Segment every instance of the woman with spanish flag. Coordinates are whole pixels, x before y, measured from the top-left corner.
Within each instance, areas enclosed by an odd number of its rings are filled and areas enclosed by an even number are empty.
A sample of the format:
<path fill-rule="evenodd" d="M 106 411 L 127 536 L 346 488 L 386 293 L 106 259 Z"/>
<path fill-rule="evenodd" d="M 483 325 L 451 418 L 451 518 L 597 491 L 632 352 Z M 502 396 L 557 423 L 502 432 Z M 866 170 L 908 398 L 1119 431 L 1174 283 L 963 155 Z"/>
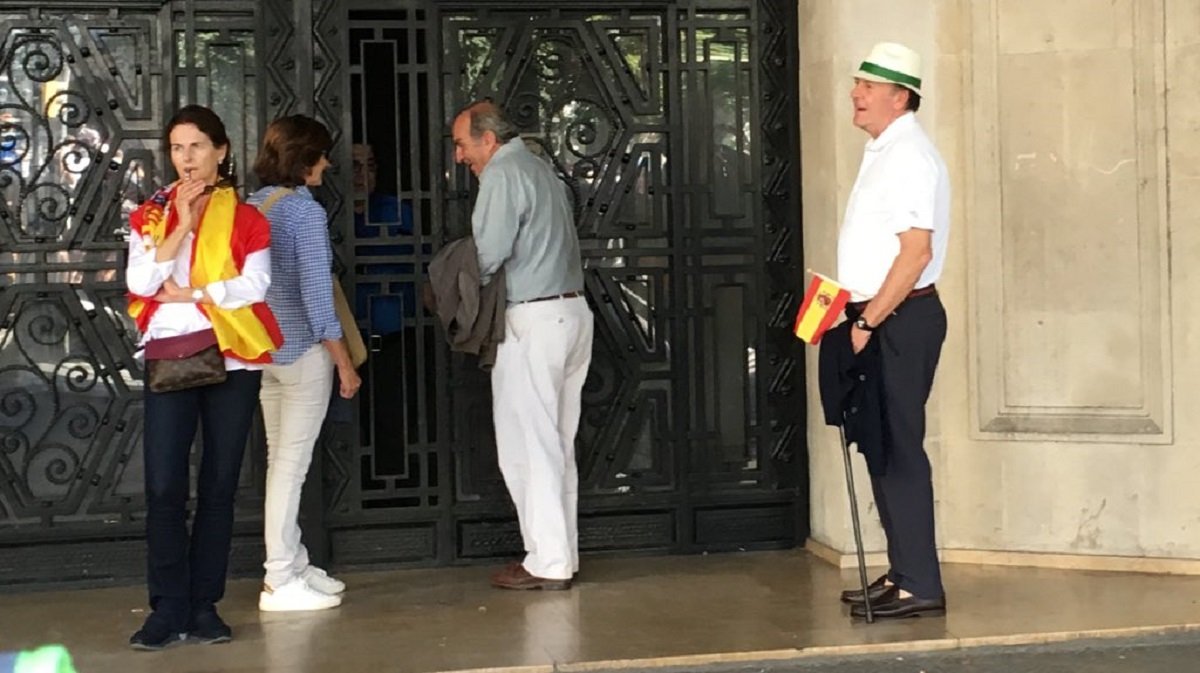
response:
<path fill-rule="evenodd" d="M 259 393 L 262 369 L 283 340 L 275 319 L 264 301 L 270 282 L 270 225 L 256 208 L 240 203 L 233 184 L 229 139 L 221 119 L 208 108 L 192 104 L 179 110 L 165 127 L 165 148 L 180 179 L 157 192 L 131 215 L 127 279 L 130 295 L 129 310 L 141 331 L 146 363 L 144 446 L 148 587 L 151 613 L 129 642 L 134 649 L 156 650 L 189 639 L 208 643 L 230 641 L 232 632 L 216 612 L 215 604 L 223 597 L 233 526 L 233 504 L 245 447 Z M 190 450 L 198 426 L 202 427 L 203 451 L 197 484 L 197 497 L 190 535 L 187 526 Z"/>

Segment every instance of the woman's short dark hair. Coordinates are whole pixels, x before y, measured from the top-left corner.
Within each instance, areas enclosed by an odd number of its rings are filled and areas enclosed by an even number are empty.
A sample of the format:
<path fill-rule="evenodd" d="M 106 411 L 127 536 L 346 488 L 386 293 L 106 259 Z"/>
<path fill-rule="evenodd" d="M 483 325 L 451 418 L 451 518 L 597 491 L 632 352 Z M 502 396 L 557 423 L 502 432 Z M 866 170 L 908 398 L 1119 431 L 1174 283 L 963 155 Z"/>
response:
<path fill-rule="evenodd" d="M 209 108 L 199 105 L 192 104 L 179 109 L 167 123 L 163 138 L 163 147 L 165 155 L 170 157 L 170 135 L 175 127 L 185 124 L 190 124 L 195 126 L 210 139 L 214 147 L 223 147 L 227 149 L 225 158 L 218 167 L 218 175 L 223 183 L 232 185 L 236 180 L 233 164 L 233 154 L 230 141 L 225 127 L 219 116 Z"/>
<path fill-rule="evenodd" d="M 275 119 L 266 129 L 261 149 L 254 164 L 254 171 L 263 185 L 278 185 L 288 187 L 303 185 L 309 172 L 332 147 L 333 141 L 328 129 L 320 122 L 308 116 L 296 114 Z"/>

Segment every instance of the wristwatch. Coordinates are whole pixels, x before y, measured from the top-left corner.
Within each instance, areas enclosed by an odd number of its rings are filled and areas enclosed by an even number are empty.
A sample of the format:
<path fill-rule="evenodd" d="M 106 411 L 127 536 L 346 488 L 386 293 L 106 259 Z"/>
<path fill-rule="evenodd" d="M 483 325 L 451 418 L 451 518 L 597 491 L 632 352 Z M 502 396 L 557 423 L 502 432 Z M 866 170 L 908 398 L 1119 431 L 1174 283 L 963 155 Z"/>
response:
<path fill-rule="evenodd" d="M 870 332 L 874 331 L 876 327 L 870 325 L 863 316 L 859 316 L 854 322 L 854 326 L 864 331 Z"/>
<path fill-rule="evenodd" d="M 204 289 L 197 288 L 192 290 L 192 299 L 197 303 L 202 301 L 204 297 Z"/>

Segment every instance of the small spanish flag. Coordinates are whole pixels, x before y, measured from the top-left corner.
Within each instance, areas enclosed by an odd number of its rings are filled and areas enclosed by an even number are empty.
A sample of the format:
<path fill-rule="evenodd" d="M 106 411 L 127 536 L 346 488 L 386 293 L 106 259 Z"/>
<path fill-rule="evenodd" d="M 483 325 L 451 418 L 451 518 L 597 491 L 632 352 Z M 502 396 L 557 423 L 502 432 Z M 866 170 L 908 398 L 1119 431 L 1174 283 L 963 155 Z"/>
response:
<path fill-rule="evenodd" d="M 823 335 L 834 323 L 850 298 L 850 292 L 834 281 L 819 274 L 815 273 L 797 314 L 794 330 L 795 335 L 800 339 L 812 345 L 817 345 Z"/>

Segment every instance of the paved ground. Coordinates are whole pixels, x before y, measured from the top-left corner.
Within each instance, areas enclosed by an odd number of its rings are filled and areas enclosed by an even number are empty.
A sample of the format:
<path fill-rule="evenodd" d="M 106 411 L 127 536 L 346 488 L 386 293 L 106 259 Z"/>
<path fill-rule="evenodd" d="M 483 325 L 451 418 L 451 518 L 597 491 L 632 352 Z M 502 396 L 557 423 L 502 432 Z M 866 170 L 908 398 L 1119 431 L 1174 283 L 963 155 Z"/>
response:
<path fill-rule="evenodd" d="M 1049 645 L 996 648 L 992 647 L 916 654 L 819 658 L 797 661 L 690 668 L 688 672 L 703 673 L 1193 673 L 1200 672 L 1200 633 L 1178 635 L 1087 641 Z M 683 669 L 656 669 L 655 673 L 682 673 Z"/>
<path fill-rule="evenodd" d="M 345 603 L 337 610 L 309 613 L 260 613 L 256 605 L 261 584 L 256 577 L 232 581 L 219 609 L 234 631 L 234 642 L 218 647 L 187 646 L 152 654 L 131 652 L 126 642 L 145 617 L 146 592 L 143 586 L 6 594 L 0 586 L 0 653 L 60 642 L 69 648 L 81 673 L 425 673 L 499 667 L 523 667 L 524 673 L 579 673 L 619 664 L 644 667 L 737 660 L 744 661 L 819 648 L 832 654 L 842 647 L 903 650 L 914 643 L 1033 642 L 1059 634 L 1112 632 L 1150 634 L 1200 624 L 1200 577 L 946 564 L 942 571 L 953 606 L 945 617 L 866 624 L 850 619 L 838 596 L 856 577 L 800 551 L 663 557 L 590 558 L 579 584 L 564 592 L 510 592 L 493 590 L 487 579 L 494 566 L 412 569 L 342 575 L 349 586 Z M 1112 643 L 1078 661 L 1069 655 L 1021 659 L 1022 652 L 946 652 L 926 658 L 883 658 L 817 662 L 792 658 L 790 666 L 745 667 L 733 673 L 951 673 L 1022 672 L 1009 664 L 1020 662 L 1026 673 L 1146 671 L 1165 670 L 1200 673 L 1197 647 L 1115 652 Z"/>

